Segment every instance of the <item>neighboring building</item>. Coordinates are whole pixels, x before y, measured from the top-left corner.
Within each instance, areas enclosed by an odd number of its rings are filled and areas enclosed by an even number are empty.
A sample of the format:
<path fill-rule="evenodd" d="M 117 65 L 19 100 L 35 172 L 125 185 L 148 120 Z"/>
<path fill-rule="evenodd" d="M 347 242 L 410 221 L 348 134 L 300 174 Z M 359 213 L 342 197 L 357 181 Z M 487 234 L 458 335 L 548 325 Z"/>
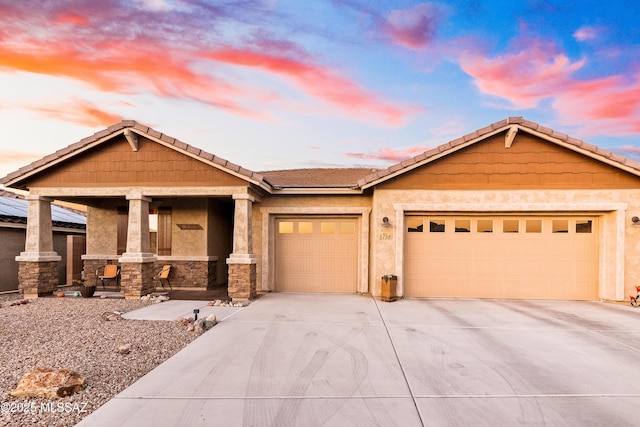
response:
<path fill-rule="evenodd" d="M 524 298 L 595 300 L 621 300 L 633 292 L 640 274 L 637 256 L 640 245 L 640 214 L 640 164 L 526 120 L 513 116 L 385 169 L 309 169 L 255 173 L 133 121 L 123 121 L 8 175 L 0 181 L 6 186 L 29 191 L 32 213 L 26 252 L 19 257 L 22 289 L 28 294 L 48 292 L 48 287 L 31 279 L 55 268 L 55 252 L 47 245 L 48 204 L 52 198 L 87 205 L 87 252 L 83 259 L 89 281 L 97 267 L 114 262 L 121 266 L 123 294 L 134 299 L 154 288 L 152 277 L 164 263 L 174 266 L 171 281 L 174 288 L 209 288 L 227 283 L 229 295 L 236 299 L 253 298 L 259 291 L 381 293 L 381 276 L 397 274 L 399 295 L 422 297 Z"/>
<path fill-rule="evenodd" d="M 0 292 L 18 290 L 18 264 L 15 259 L 25 248 L 25 241 L 28 211 L 28 202 L 21 196 L 15 193 L 0 190 L 0 239 L 2 243 L 0 251 Z M 77 236 L 84 240 L 86 221 L 84 214 L 60 206 L 52 205 L 52 224 L 53 250 L 62 256 L 61 262 L 57 264 L 56 284 L 67 284 L 67 249 L 68 236 Z"/>

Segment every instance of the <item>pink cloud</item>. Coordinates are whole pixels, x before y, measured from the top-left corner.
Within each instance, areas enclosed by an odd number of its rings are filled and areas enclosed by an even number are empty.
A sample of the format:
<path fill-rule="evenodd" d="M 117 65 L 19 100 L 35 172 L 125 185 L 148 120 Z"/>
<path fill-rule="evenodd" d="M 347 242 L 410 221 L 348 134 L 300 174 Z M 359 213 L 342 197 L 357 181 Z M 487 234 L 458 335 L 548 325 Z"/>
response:
<path fill-rule="evenodd" d="M 31 107 L 31 110 L 37 111 L 47 116 L 91 127 L 106 127 L 122 120 L 122 116 L 111 113 L 103 109 L 97 107 L 93 104 L 84 100 L 74 99 L 73 102 L 53 107 Z"/>
<path fill-rule="evenodd" d="M 428 149 L 426 146 L 417 146 L 403 149 L 383 148 L 367 153 L 357 153 L 351 152 L 345 153 L 346 156 L 359 159 L 378 160 L 382 160 L 397 163 L 422 153 Z"/>
<path fill-rule="evenodd" d="M 62 25 L 66 24 L 77 25 L 87 25 L 89 22 L 87 18 L 77 13 L 70 11 L 66 11 L 68 12 L 63 12 L 58 15 L 56 19 L 56 23 Z"/>
<path fill-rule="evenodd" d="M 38 159 L 43 155 L 30 152 L 29 153 L 10 150 L 0 150 L 0 159 L 2 159 L 2 163 L 29 163 Z"/>
<path fill-rule="evenodd" d="M 575 31 L 572 36 L 578 41 L 584 42 L 585 41 L 591 41 L 597 39 L 602 32 L 604 31 L 604 27 L 584 26 Z"/>
<path fill-rule="evenodd" d="M 584 126 L 588 133 L 619 135 L 640 132 L 640 73 L 632 80 L 616 76 L 588 81 L 575 81 L 554 99 L 553 105 L 567 124 Z"/>
<path fill-rule="evenodd" d="M 328 67 L 317 64 L 303 57 L 290 58 L 286 54 L 259 52 L 248 50 L 230 48 L 202 54 L 203 57 L 220 62 L 257 69 L 285 77 L 305 92 L 336 106 L 355 117 L 369 117 L 382 120 L 386 123 L 392 125 L 400 125 L 404 123 L 409 115 L 414 114 L 422 110 L 418 107 L 410 107 L 396 105 L 367 90 L 356 82 L 338 74 Z"/>
<path fill-rule="evenodd" d="M 367 89 L 338 70 L 322 64 L 294 42 L 275 40 L 263 31 L 251 30 L 252 36 L 244 40 L 233 37 L 238 47 L 217 49 L 224 39 L 216 32 L 216 39 L 211 39 L 212 29 L 220 22 L 235 22 L 241 27 L 262 13 L 262 7 L 249 8 L 236 4 L 214 6 L 198 2 L 170 2 L 162 0 L 139 0 L 133 8 L 122 8 L 117 0 L 100 1 L 100 6 L 80 4 L 72 8 L 66 3 L 46 2 L 41 5 L 35 0 L 25 0 L 1 6 L 11 19 L 3 19 L 0 28 L 0 70 L 22 71 L 69 78 L 82 82 L 104 92 L 127 94 L 149 93 L 161 97 L 191 99 L 225 110 L 232 114 L 259 120 L 272 119 L 271 109 L 262 107 L 266 104 L 299 112 L 305 110 L 303 105 L 267 88 L 247 86 L 245 81 L 236 83 L 232 67 L 248 67 L 259 72 L 283 77 L 303 92 L 354 118 L 393 125 L 403 124 L 412 115 L 422 111 L 419 107 L 405 105 L 391 101 Z M 166 8 L 173 5 L 180 8 L 167 14 Z M 23 28 L 38 28 L 37 32 L 25 32 Z M 32 14 L 36 7 L 42 13 Z M 224 65 L 220 68 L 210 59 Z M 252 46 L 246 50 L 241 44 Z"/>
<path fill-rule="evenodd" d="M 192 52 L 175 50 L 150 42 L 109 41 L 97 42 L 89 49 L 82 49 L 73 40 L 59 41 L 42 41 L 33 39 L 28 42 L 29 48 L 15 49 L 7 45 L 0 45 L 0 69 L 24 71 L 55 76 L 62 76 L 84 82 L 104 92 L 127 94 L 143 91 L 148 91 L 156 95 L 164 97 L 192 99 L 251 118 L 264 118 L 267 114 L 249 109 L 236 102 L 233 98 L 246 93 L 244 89 L 213 78 L 209 75 L 193 71 L 189 65 L 194 61 Z"/>
<path fill-rule="evenodd" d="M 625 152 L 633 154 L 640 154 L 640 147 L 625 145 L 626 146 L 619 147 L 618 150 L 619 151 Z"/>
<path fill-rule="evenodd" d="M 383 23 L 381 29 L 383 33 L 390 37 L 393 42 L 400 45 L 411 49 L 418 50 L 425 48 L 429 45 L 435 36 L 436 29 L 442 17 L 442 12 L 440 7 L 434 3 L 421 3 L 409 9 L 401 9 L 390 12 L 387 18 Z"/>
<path fill-rule="evenodd" d="M 571 82 L 571 75 L 585 64 L 585 60 L 571 62 L 567 56 L 561 52 L 552 44 L 533 39 L 521 41 L 521 45 L 504 54 L 491 58 L 486 56 L 485 52 L 475 51 L 468 51 L 463 54 L 460 61 L 462 69 L 474 78 L 476 85 L 482 92 L 507 99 L 517 108 L 533 108 L 543 99 L 554 96 Z"/>
<path fill-rule="evenodd" d="M 588 79 L 578 79 L 575 74 L 587 63 L 586 59 L 572 61 L 554 44 L 537 39 L 518 38 L 507 53 L 493 57 L 487 57 L 484 52 L 469 50 L 463 54 L 460 61 L 463 70 L 473 77 L 476 85 L 481 92 L 502 98 L 511 102 L 514 108 L 536 108 L 543 100 L 548 99 L 563 124 L 579 126 L 585 135 L 603 134 L 620 135 L 640 132 L 640 72 L 633 76 L 611 76 Z"/>

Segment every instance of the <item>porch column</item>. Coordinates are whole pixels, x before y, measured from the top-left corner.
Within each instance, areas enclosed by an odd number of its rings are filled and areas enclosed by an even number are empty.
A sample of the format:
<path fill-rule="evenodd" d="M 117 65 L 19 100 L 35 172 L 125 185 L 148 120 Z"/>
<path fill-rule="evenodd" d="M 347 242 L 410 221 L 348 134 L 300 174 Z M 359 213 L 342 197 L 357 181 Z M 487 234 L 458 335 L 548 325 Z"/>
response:
<path fill-rule="evenodd" d="M 151 199 L 139 194 L 132 194 L 127 196 L 129 203 L 127 240 L 126 252 L 119 259 L 121 271 L 121 291 L 127 299 L 137 299 L 154 291 L 155 286 L 153 282 L 155 254 L 151 253 L 150 246 L 149 215 L 149 206 Z"/>
<path fill-rule="evenodd" d="M 24 198 L 28 201 L 28 214 L 25 247 L 25 251 L 15 258 L 19 265 L 19 289 L 26 298 L 36 298 L 41 295 L 52 293 L 58 284 L 57 268 L 58 262 L 62 259 L 53 249 L 53 239 L 51 205 L 52 200 L 38 195 L 28 195 Z"/>
<path fill-rule="evenodd" d="M 244 300 L 253 299 L 256 294 L 256 267 L 257 259 L 252 248 L 252 205 L 255 200 L 251 195 L 245 194 L 235 194 L 233 197 L 235 204 L 233 241 L 233 252 L 226 261 L 229 266 L 228 277 L 228 294 L 234 300 Z"/>

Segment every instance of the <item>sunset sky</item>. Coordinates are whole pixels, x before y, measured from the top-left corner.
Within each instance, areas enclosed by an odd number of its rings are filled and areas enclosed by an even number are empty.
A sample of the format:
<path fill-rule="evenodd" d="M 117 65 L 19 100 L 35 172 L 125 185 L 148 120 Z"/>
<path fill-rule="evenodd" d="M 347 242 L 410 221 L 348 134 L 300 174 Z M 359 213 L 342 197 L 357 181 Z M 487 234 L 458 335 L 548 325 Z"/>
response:
<path fill-rule="evenodd" d="M 346 0 L 248 0 L 226 1 L 171 0 L 88 0 L 82 1 L 0 0 L 0 177 L 124 119 L 134 119 L 178 139 L 255 171 L 307 167 L 364 166 L 385 167 L 509 116 L 520 116 L 640 161 L 640 4 L 637 0 L 603 1 L 515 0 L 450 0 L 438 2 Z"/>

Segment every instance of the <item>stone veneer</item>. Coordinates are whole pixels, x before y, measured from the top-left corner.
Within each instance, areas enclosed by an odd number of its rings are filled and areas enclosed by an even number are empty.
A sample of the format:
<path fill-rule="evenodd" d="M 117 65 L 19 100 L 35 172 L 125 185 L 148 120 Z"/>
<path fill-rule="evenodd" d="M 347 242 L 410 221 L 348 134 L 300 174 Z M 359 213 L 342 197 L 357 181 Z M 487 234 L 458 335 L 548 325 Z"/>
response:
<path fill-rule="evenodd" d="M 176 289 L 185 288 L 206 290 L 211 289 L 217 286 L 217 261 L 189 261 L 162 260 L 152 263 L 152 273 L 149 279 L 149 283 L 144 287 L 151 289 L 149 292 L 153 292 L 156 287 L 161 289 L 160 281 L 152 279 L 158 274 L 164 265 L 171 265 L 172 269 L 169 278 L 172 289 Z M 107 264 L 118 264 L 121 269 L 121 285 L 124 279 L 123 273 L 123 264 L 117 263 L 115 259 L 111 260 L 107 259 L 84 259 L 85 281 L 88 284 L 96 284 L 96 270 L 100 269 Z M 114 285 L 113 281 L 109 281 L 105 285 L 110 286 Z"/>
<path fill-rule="evenodd" d="M 121 293 L 123 293 L 126 299 L 137 299 L 144 295 L 146 295 L 155 291 L 155 285 L 153 277 L 156 273 L 154 263 L 135 263 L 128 262 L 120 264 L 121 272 Z"/>
<path fill-rule="evenodd" d="M 172 267 L 169 277 L 172 289 L 188 288 L 206 290 L 214 288 L 217 284 L 217 261 L 203 261 L 161 260 L 154 263 L 155 275 L 160 272 L 164 265 L 171 265 Z M 154 286 L 161 286 L 158 280 L 156 280 Z"/>
<path fill-rule="evenodd" d="M 256 297 L 256 264 L 237 264 L 233 263 L 228 265 L 229 269 L 228 282 L 228 294 L 234 301 L 239 300 L 248 300 Z"/>
<path fill-rule="evenodd" d="M 47 294 L 51 294 L 55 289 L 58 284 L 58 274 L 57 269 L 58 261 L 33 262 L 29 261 L 19 261 L 19 289 L 25 298 L 32 298 Z"/>

